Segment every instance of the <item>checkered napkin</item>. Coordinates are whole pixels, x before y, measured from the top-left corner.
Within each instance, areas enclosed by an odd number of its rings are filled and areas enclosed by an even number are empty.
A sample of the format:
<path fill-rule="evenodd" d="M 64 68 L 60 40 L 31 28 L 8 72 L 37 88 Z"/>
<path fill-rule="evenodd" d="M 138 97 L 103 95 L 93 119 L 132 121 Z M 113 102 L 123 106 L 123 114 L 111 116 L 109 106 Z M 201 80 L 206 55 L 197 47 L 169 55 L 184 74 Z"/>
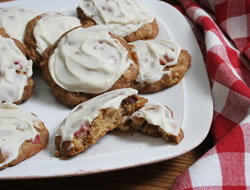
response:
<path fill-rule="evenodd" d="M 210 150 L 179 177 L 177 179 L 173 187 L 174 190 L 185 189 L 193 189 L 197 190 L 212 189 L 250 189 L 250 87 L 250 0 L 198 0 L 199 5 L 190 0 L 180 0 L 181 4 L 192 23 L 197 38 L 203 51 L 206 62 L 207 71 L 210 79 L 214 106 L 214 113 L 211 131 L 214 138 L 215 146 Z"/>

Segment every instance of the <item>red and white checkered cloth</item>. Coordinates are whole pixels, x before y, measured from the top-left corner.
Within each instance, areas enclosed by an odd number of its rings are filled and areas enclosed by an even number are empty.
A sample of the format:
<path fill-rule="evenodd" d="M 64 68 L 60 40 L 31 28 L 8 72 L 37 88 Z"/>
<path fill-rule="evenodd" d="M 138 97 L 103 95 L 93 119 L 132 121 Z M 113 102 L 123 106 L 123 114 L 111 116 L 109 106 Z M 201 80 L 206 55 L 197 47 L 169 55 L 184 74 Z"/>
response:
<path fill-rule="evenodd" d="M 197 4 L 190 0 L 180 0 L 181 3 L 188 16 L 196 27 L 195 33 L 200 30 L 203 31 L 203 35 L 198 35 L 198 42 L 205 42 L 205 53 L 206 65 L 211 84 L 214 107 L 214 114 L 211 132 L 214 138 L 215 146 L 204 155 L 178 178 L 173 186 L 173 190 L 186 189 L 204 190 L 211 189 L 250 189 L 250 87 L 250 0 L 199 0 Z M 199 5 L 203 6 L 206 10 L 200 7 Z"/>

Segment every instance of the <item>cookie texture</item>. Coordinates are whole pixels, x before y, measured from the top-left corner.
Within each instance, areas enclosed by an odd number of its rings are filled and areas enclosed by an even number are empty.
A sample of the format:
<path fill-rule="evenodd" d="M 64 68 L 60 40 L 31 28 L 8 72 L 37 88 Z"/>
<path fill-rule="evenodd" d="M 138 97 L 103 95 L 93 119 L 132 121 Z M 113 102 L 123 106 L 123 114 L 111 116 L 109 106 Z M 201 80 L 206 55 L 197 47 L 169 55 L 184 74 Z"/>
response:
<path fill-rule="evenodd" d="M 96 96 L 100 94 L 94 94 L 79 92 L 71 92 L 64 89 L 55 83 L 50 73 L 48 63 L 49 65 L 49 60 L 61 39 L 71 31 L 68 31 L 52 46 L 46 49 L 43 55 L 43 61 L 41 62 L 41 66 L 43 73 L 43 77 L 46 83 L 50 86 L 52 90 L 52 94 L 56 97 L 56 99 L 68 107 L 71 108 L 75 107 L 75 106 Z M 131 46 L 127 44 L 125 40 L 121 38 L 112 35 L 112 38 L 119 40 L 120 43 L 127 49 L 128 53 L 128 58 L 133 61 L 133 62 L 121 77 L 115 83 L 108 91 L 121 88 L 126 88 L 130 87 L 137 76 L 139 71 L 139 67 L 138 60 L 136 53 L 131 50 Z"/>
<path fill-rule="evenodd" d="M 108 108 L 100 111 L 100 113 L 96 119 L 92 121 L 91 125 L 84 127 L 87 129 L 83 130 L 80 130 L 75 133 L 75 136 L 72 141 L 68 141 L 60 142 L 62 141 L 62 137 L 60 136 L 56 136 L 55 142 L 56 148 L 55 155 L 56 157 L 60 157 L 62 159 L 66 159 L 82 152 L 91 145 L 95 144 L 96 142 L 108 132 L 116 128 L 117 123 L 121 123 L 121 116 L 118 110 Z M 73 148 L 70 148 L 71 144 L 73 144 Z"/>
<path fill-rule="evenodd" d="M 155 39 L 159 32 L 159 28 L 156 19 L 154 19 L 154 21 L 152 23 L 146 24 L 141 27 L 136 31 L 132 33 L 125 37 L 123 38 L 128 42 L 133 42 L 139 40 L 148 40 Z"/>
<path fill-rule="evenodd" d="M 165 88 L 170 87 L 180 82 L 183 78 L 185 74 L 191 65 L 190 63 L 191 61 L 191 57 L 189 53 L 185 50 L 181 50 L 181 52 L 178 58 L 178 62 L 177 64 L 172 66 L 168 66 L 163 69 L 166 71 L 170 71 L 170 74 L 164 74 L 160 80 L 156 82 L 152 83 L 144 82 L 141 83 L 141 82 L 134 81 L 132 87 L 136 89 L 141 93 L 153 93 L 161 90 Z"/>
<path fill-rule="evenodd" d="M 98 140 L 110 131 L 114 129 L 119 126 L 122 121 L 124 116 L 127 116 L 142 107 L 147 101 L 145 98 L 140 97 L 136 95 L 132 95 L 120 100 L 123 102 L 119 103 L 116 99 L 113 103 L 117 104 L 115 109 L 112 105 L 112 97 L 120 99 L 112 91 L 111 94 L 113 95 L 110 100 L 106 99 L 100 104 L 105 104 L 106 101 L 110 107 L 102 108 L 98 111 L 99 101 L 97 99 L 92 105 L 88 102 L 82 104 L 78 106 L 71 112 L 67 118 L 67 122 L 65 120 L 61 126 L 59 134 L 55 139 L 56 150 L 55 151 L 55 156 L 63 159 L 67 159 L 78 154 L 83 151 L 91 145 L 95 144 Z M 89 109 L 97 111 L 97 116 L 94 116 L 92 120 L 91 117 L 92 112 L 85 117 L 89 118 L 84 121 L 84 117 L 82 113 L 87 112 L 88 108 Z M 78 125 L 77 114 L 83 117 Z M 71 131 L 71 127 L 73 127 L 77 124 L 79 127 Z M 74 120 L 74 126 L 68 125 L 70 124 L 70 120 Z M 71 137 L 70 133 L 73 133 L 73 137 Z M 67 139 L 70 135 L 71 139 Z M 106 96 L 104 94 L 100 96 Z M 95 101 L 93 99 L 89 101 Z M 88 123 L 89 119 L 91 123 Z"/>
<path fill-rule="evenodd" d="M 30 76 L 27 80 L 27 84 L 24 88 L 23 94 L 20 100 L 13 102 L 16 104 L 20 104 L 24 102 L 28 99 L 33 95 L 34 91 L 35 84 L 33 79 Z M 28 55 L 26 47 L 19 41 L 15 39 L 11 38 L 10 37 L 5 31 L 3 28 L 0 28 L 0 35 L 5 38 L 8 38 L 14 40 L 15 44 L 18 48 L 23 54 L 26 57 Z M 19 74 L 24 74 L 17 70 L 16 73 Z M 24 73 L 25 75 L 25 72 Z"/>
<path fill-rule="evenodd" d="M 48 141 L 49 137 L 49 133 L 45 126 L 43 122 L 41 122 L 38 124 L 40 128 L 36 128 L 36 129 L 39 133 L 39 141 L 33 142 L 28 141 L 23 143 L 19 150 L 19 154 L 17 158 L 9 163 L 1 167 L 0 166 L 0 170 L 10 166 L 14 166 L 27 159 L 33 156 L 39 152 L 43 149 L 46 148 Z M 1 151 L 1 148 L 0 150 L 0 163 L 4 162 L 6 157 Z"/>
<path fill-rule="evenodd" d="M 30 59 L 32 59 L 35 64 L 35 65 L 39 66 L 39 64 L 42 60 L 42 55 L 39 54 L 36 49 L 37 48 L 36 41 L 33 35 L 33 31 L 37 21 L 41 19 L 41 18 L 46 15 L 44 14 L 37 16 L 30 21 L 28 23 L 26 28 L 26 32 L 24 38 L 24 42 L 27 47 L 28 51 L 28 55 Z"/>
<path fill-rule="evenodd" d="M 147 40 L 154 39 L 158 34 L 159 32 L 159 28 L 156 19 L 154 19 L 153 22 L 146 24 L 145 24 L 142 26 L 137 30 L 136 31 L 129 34 L 124 37 L 124 39 L 128 42 L 133 42 L 139 40 Z M 81 8 L 77 7 L 77 14 L 79 19 L 81 20 L 82 24 L 86 24 L 90 26 L 96 25 L 96 23 L 92 18 L 85 15 Z"/>
<path fill-rule="evenodd" d="M 21 99 L 21 100 L 14 102 L 16 104 L 20 104 L 26 101 L 27 100 L 33 95 L 34 91 L 35 84 L 33 79 L 31 78 L 29 78 L 27 82 L 27 84 L 24 89 L 23 95 Z"/>
<path fill-rule="evenodd" d="M 0 141 L 1 139 L 0 146 L 0 170 L 1 170 L 9 166 L 13 166 L 18 164 L 24 160 L 34 155 L 39 152 L 47 146 L 49 135 L 49 133 L 43 122 L 34 114 L 28 113 L 16 105 L 9 103 L 4 103 L 0 105 Z"/>
<path fill-rule="evenodd" d="M 133 114 L 126 118 L 117 128 L 118 130 L 133 133 L 133 131 L 137 131 L 150 136 L 157 137 L 162 137 L 165 141 L 170 142 L 176 143 L 177 144 L 181 142 L 181 141 L 184 137 L 184 133 L 183 131 L 173 118 L 173 113 L 171 109 L 166 106 L 161 105 L 150 102 L 145 103 L 141 108 L 134 111 Z"/>
<path fill-rule="evenodd" d="M 96 97 L 77 106 L 71 111 L 61 124 L 55 139 L 56 150 L 55 151 L 55 156 L 65 160 L 82 152 L 91 145 L 95 144 L 98 140 L 109 132 L 115 129 L 126 132 L 137 131 L 155 137 L 161 137 L 168 142 L 172 142 L 178 144 L 184 138 L 184 133 L 180 126 L 173 118 L 173 112 L 168 107 L 158 103 L 154 103 L 149 101 L 145 98 L 137 95 L 138 91 L 128 88 L 124 89 L 120 89 L 108 92 Z"/>
<path fill-rule="evenodd" d="M 124 123 L 121 124 L 117 129 L 121 131 L 132 133 L 135 131 L 140 132 L 147 135 L 155 137 L 162 137 L 165 141 L 169 142 L 173 142 L 177 144 L 184 138 L 184 133 L 182 129 L 180 129 L 180 131 L 178 135 L 177 136 L 170 134 L 167 133 L 156 125 L 149 124 L 145 119 L 141 118 L 133 118 L 132 120 L 128 120 Z"/>

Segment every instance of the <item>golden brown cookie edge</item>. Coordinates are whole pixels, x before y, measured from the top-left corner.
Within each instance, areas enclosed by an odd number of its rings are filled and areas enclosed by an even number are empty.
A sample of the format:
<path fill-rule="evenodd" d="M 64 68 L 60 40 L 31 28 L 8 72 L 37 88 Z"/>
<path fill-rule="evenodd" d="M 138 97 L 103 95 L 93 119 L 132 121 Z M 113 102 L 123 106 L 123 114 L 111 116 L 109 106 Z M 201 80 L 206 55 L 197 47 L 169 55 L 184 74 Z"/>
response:
<path fill-rule="evenodd" d="M 56 97 L 57 100 L 66 106 L 70 108 L 72 108 L 79 104 L 92 98 L 100 94 L 91 94 L 79 92 L 70 92 L 62 88 L 54 82 L 50 74 L 48 66 L 49 58 L 50 58 L 61 39 L 70 32 L 80 27 L 84 27 L 85 28 L 89 26 L 85 24 L 86 25 L 82 26 L 76 27 L 65 33 L 59 38 L 55 44 L 49 47 L 44 51 L 43 56 L 43 60 L 40 65 L 42 69 L 44 81 L 50 86 L 52 90 L 52 94 Z M 117 37 L 111 34 L 111 36 L 115 39 L 119 40 L 122 45 L 128 50 L 128 57 L 132 60 L 134 64 L 131 64 L 128 69 L 120 78 L 108 91 L 109 91 L 121 88 L 129 88 L 137 77 L 139 72 L 139 66 L 138 59 L 136 53 L 131 50 L 131 46 L 129 46 L 125 40 L 119 37 Z"/>
<path fill-rule="evenodd" d="M 87 142 L 86 144 L 86 139 L 78 138 L 74 137 L 72 141 L 66 141 L 62 142 L 62 137 L 60 136 L 56 136 L 55 141 L 55 156 L 60 158 L 61 159 L 68 159 L 82 152 L 87 149 L 90 145 L 93 145 L 102 137 L 108 132 L 111 131 L 119 126 L 122 122 L 122 117 L 124 117 L 124 115 L 130 115 L 132 114 L 139 109 L 144 106 L 147 101 L 147 99 L 143 97 L 141 97 L 137 95 L 132 95 L 123 99 L 122 101 L 119 109 L 110 108 L 106 108 L 102 109 L 99 111 L 99 115 L 93 120 L 90 126 L 95 130 L 96 130 L 97 126 L 95 125 L 99 125 L 101 129 L 96 139 L 88 138 L 87 137 Z M 104 122 L 100 122 L 100 120 L 103 120 L 104 118 Z M 72 148 L 71 146 L 72 142 L 74 146 Z M 115 121 L 112 121 L 112 118 L 113 120 L 115 116 Z M 107 122 L 110 122 L 111 121 L 111 125 Z M 104 126 L 104 130 L 102 129 Z"/>
<path fill-rule="evenodd" d="M 20 104 L 26 101 L 27 100 L 33 95 L 34 91 L 35 84 L 33 79 L 31 77 L 27 79 L 27 85 L 24 87 L 24 91 L 21 99 L 13 103 L 17 104 Z M 25 46 L 19 40 L 12 38 L 5 32 L 4 28 L 0 28 L 0 35 L 4 37 L 5 38 L 9 38 L 13 40 L 14 40 L 14 41 L 16 45 L 20 50 L 23 54 L 25 56 L 27 56 L 27 50 Z"/>
<path fill-rule="evenodd" d="M 141 83 L 134 81 L 133 86 L 133 88 L 137 89 L 139 92 L 143 94 L 154 93 L 164 89 L 172 86 L 178 83 L 183 79 L 185 74 L 188 70 L 191 65 L 191 56 L 187 51 L 182 49 L 180 55 L 178 59 L 178 63 L 175 65 L 170 67 L 166 67 L 165 71 L 166 70 L 170 70 L 171 72 L 171 74 L 170 75 L 166 74 L 164 74 L 160 80 L 156 82 L 152 83 L 145 82 Z"/>
<path fill-rule="evenodd" d="M 136 31 L 124 37 L 125 40 L 129 43 L 129 42 L 133 42 L 139 40 L 148 40 L 155 39 L 159 32 L 159 28 L 156 19 L 154 19 L 151 23 L 145 24 Z M 81 21 L 82 24 L 87 24 L 96 25 L 96 22 L 91 18 L 85 15 L 83 11 L 80 7 L 77 7 L 77 13 L 78 17 Z"/>
<path fill-rule="evenodd" d="M 37 22 L 39 20 L 44 16 L 47 14 L 42 14 L 35 17 L 27 23 L 24 39 L 24 42 L 27 48 L 28 52 L 28 57 L 33 60 L 35 66 L 39 66 L 39 64 L 42 60 L 42 56 L 40 54 L 36 49 L 37 49 L 36 41 L 33 35 L 33 32 Z"/>
<path fill-rule="evenodd" d="M 41 144 L 34 144 L 30 142 L 24 142 L 21 146 L 19 150 L 19 154 L 17 158 L 9 163 L 5 164 L 4 166 L 0 167 L 0 170 L 4 169 L 7 167 L 14 166 L 29 158 L 33 156 L 42 150 L 47 146 L 49 138 L 49 134 L 48 129 L 47 129 L 42 121 L 41 120 L 38 124 L 40 128 L 38 128 L 34 126 L 37 131 L 38 131 L 40 139 Z M 0 153 L 0 157 L 2 156 Z"/>

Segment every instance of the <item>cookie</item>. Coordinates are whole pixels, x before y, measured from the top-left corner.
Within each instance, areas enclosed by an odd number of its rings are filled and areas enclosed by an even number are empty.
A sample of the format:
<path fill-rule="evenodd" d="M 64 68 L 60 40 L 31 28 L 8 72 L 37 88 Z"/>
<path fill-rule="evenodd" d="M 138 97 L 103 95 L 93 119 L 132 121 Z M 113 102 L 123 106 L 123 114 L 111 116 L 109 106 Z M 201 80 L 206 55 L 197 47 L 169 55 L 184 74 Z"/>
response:
<path fill-rule="evenodd" d="M 23 44 L 19 41 L 15 39 L 10 38 L 3 28 L 0 28 L 0 50 L 1 48 L 0 55 L 0 103 L 9 102 L 19 104 L 23 102 L 29 98 L 33 94 L 34 88 L 34 82 L 31 77 L 33 72 L 32 71 L 32 61 L 26 58 L 27 52 L 26 54 L 26 49 Z"/>
<path fill-rule="evenodd" d="M 124 39 L 116 37 L 110 33 L 108 29 L 103 25 L 97 25 L 88 28 L 80 27 L 74 29 L 66 33 L 52 46 L 44 52 L 43 60 L 41 66 L 43 73 L 43 77 L 47 84 L 51 87 L 53 95 L 61 102 L 65 105 L 71 108 L 91 98 L 107 91 L 122 88 L 129 88 L 138 75 L 139 67 L 136 54 L 131 50 Z"/>
<path fill-rule="evenodd" d="M 139 109 L 145 104 L 147 100 L 143 98 L 137 96 L 137 91 L 133 89 L 126 88 L 124 89 L 120 89 L 108 92 L 98 96 L 75 107 L 68 115 L 61 124 L 55 139 L 56 150 L 54 155 L 62 159 L 67 159 L 78 154 L 83 151 L 91 145 L 95 144 L 97 141 L 107 133 L 117 127 L 122 121 L 122 117 L 128 116 Z"/>
<path fill-rule="evenodd" d="M 138 131 L 145 134 L 156 137 L 162 137 L 168 142 L 173 142 L 177 144 L 182 140 L 184 136 L 184 132 L 183 131 L 178 124 L 173 118 L 173 112 L 167 107 L 160 104 L 151 102 L 147 102 L 145 105 L 138 110 L 134 112 L 131 116 L 127 117 L 118 128 L 119 130 L 124 131 L 132 131 L 130 130 Z"/>
<path fill-rule="evenodd" d="M 2 7 L 4 8 L 0 8 L 0 28 L 4 28 L 6 32 L 9 36 L 18 40 L 22 42 L 23 44 L 24 40 L 24 36 L 26 28 L 27 23 L 32 19 L 35 17 L 40 14 L 40 13 L 34 10 L 29 9 L 25 8 L 17 7 Z"/>
<path fill-rule="evenodd" d="M 5 168 L 9 166 L 13 166 L 34 155 L 39 152 L 46 147 L 48 140 L 49 135 L 48 131 L 44 125 L 44 123 L 40 120 L 33 114 L 28 113 L 19 107 L 13 104 L 9 103 L 0 104 L 0 170 Z"/>
<path fill-rule="evenodd" d="M 80 21 L 78 18 L 71 16 L 66 16 L 59 13 L 53 13 L 49 14 L 43 14 L 38 16 L 34 18 L 28 23 L 24 40 L 27 47 L 29 51 L 29 56 L 35 63 L 39 63 L 42 59 L 42 55 L 45 49 L 49 46 L 53 44 L 58 40 L 60 36 L 69 30 L 73 28 L 81 25 Z"/>
<path fill-rule="evenodd" d="M 81 0 L 79 5 L 77 8 L 77 14 L 81 21 L 85 24 L 87 23 L 93 25 L 100 25 L 102 24 L 107 26 L 112 34 L 122 37 L 128 42 L 132 42 L 137 40 L 141 40 L 154 39 L 158 35 L 159 29 L 155 18 L 152 14 L 150 10 L 143 4 L 134 0 L 108 0 L 110 1 L 102 0 L 91 0 L 93 1 L 85 0 Z"/>
<path fill-rule="evenodd" d="M 137 89 L 141 93 L 151 93 L 156 92 L 160 90 L 174 85 L 181 81 L 184 76 L 185 72 L 190 68 L 191 57 L 187 51 L 182 49 L 178 44 L 172 41 L 166 40 L 149 40 L 147 41 L 137 41 L 129 44 L 135 46 L 131 49 L 136 52 L 139 60 L 140 69 L 139 74 L 137 78 L 133 84 L 133 88 Z"/>

